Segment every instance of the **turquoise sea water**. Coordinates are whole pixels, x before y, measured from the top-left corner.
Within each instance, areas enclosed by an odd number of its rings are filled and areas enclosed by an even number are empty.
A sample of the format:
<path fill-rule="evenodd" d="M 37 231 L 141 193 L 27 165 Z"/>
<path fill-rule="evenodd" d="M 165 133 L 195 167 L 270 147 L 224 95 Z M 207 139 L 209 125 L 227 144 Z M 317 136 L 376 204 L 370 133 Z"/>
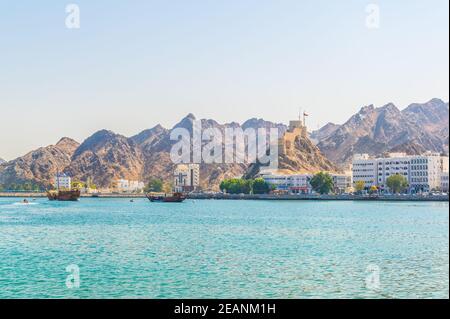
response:
<path fill-rule="evenodd" d="M 0 199 L 0 298 L 449 298 L 449 203 L 327 202 L 202 201 L 190 201 L 180 204 L 151 203 L 143 198 L 132 203 L 125 199 L 86 199 L 73 203 L 58 203 L 40 199 L 28 205 L 21 204 L 19 199 Z M 80 288 L 69 289 L 66 285 L 66 266 L 75 264 L 80 268 Z M 366 277 L 377 274 L 377 266 L 379 270 L 379 286 L 367 286 Z"/>

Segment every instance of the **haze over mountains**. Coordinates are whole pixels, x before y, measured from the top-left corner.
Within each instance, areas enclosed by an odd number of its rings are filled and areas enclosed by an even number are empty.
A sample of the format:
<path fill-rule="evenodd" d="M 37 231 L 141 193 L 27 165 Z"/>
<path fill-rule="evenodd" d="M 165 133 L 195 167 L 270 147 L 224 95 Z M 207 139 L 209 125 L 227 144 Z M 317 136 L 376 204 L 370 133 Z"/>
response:
<path fill-rule="evenodd" d="M 279 157 L 279 168 L 287 172 L 297 172 L 337 171 L 348 163 L 354 153 L 366 153 L 377 155 L 390 151 L 402 151 L 415 154 L 428 150 L 440 152 L 448 152 L 449 135 L 448 119 L 450 106 L 437 98 L 423 104 L 412 104 L 402 111 L 391 103 L 379 108 L 370 105 L 363 108 L 342 125 L 330 123 L 311 134 L 311 139 L 300 137 L 295 140 L 294 150 L 289 156 L 283 155 Z M 110 187 L 116 179 L 123 179 L 146 181 L 153 177 L 171 181 L 174 165 L 170 158 L 170 150 L 175 142 L 170 140 L 170 130 L 158 125 L 129 138 L 107 130 L 100 130 L 88 138 L 81 144 L 69 138 L 63 138 L 55 145 L 40 148 L 14 160 L 0 164 L 0 184 L 7 185 L 30 182 L 47 187 L 57 172 L 66 172 L 77 180 L 85 181 L 89 180 L 101 187 Z M 243 164 L 201 164 L 201 186 L 205 189 L 216 189 L 222 179 L 244 175 L 253 177 L 260 166 Z M 223 132 L 227 127 L 258 128 L 278 128 L 281 137 L 288 127 L 281 124 L 254 118 L 247 121 L 241 125 L 237 123 L 220 124 L 212 119 L 202 120 L 202 128 L 217 128 Z M 171 129 L 182 127 L 191 132 L 195 115 L 189 114 Z"/>
<path fill-rule="evenodd" d="M 322 152 L 334 163 L 341 165 L 349 163 L 354 153 L 368 153 L 375 156 L 388 152 L 405 152 L 409 154 L 419 154 L 427 150 L 448 153 L 449 139 L 449 104 L 439 99 L 433 99 L 424 104 L 415 103 L 400 111 L 394 104 L 390 103 L 382 107 L 376 108 L 372 105 L 363 107 L 358 113 L 354 115 L 345 123 L 341 125 L 330 123 L 319 130 L 312 133 L 311 138 L 315 141 Z"/>

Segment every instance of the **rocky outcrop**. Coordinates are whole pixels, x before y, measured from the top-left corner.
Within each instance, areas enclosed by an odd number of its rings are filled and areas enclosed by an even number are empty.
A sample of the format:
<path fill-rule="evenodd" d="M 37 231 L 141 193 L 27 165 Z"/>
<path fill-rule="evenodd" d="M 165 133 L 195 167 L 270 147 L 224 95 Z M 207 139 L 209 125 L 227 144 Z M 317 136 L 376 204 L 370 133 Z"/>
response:
<path fill-rule="evenodd" d="M 311 140 L 314 144 L 318 144 L 320 141 L 324 140 L 332 135 L 340 126 L 340 125 L 329 122 L 324 126 L 318 130 L 314 131 L 310 134 L 310 138 Z"/>
<path fill-rule="evenodd" d="M 279 169 L 293 173 L 297 172 L 314 173 L 322 171 L 335 172 L 340 170 L 329 160 L 325 157 L 317 146 L 307 137 L 298 136 L 295 140 L 294 148 L 287 154 L 281 154 L 279 158 Z"/>
<path fill-rule="evenodd" d="M 340 172 L 340 169 L 337 167 L 324 156 L 316 145 L 306 136 L 300 134 L 293 139 L 294 142 L 287 153 L 280 152 L 278 160 L 278 168 L 277 172 L 286 175 L 298 173 L 315 173 L 323 171 L 330 172 Z M 268 168 L 263 165 L 257 163 L 250 166 L 247 170 L 245 176 L 247 178 L 253 178 Z"/>
<path fill-rule="evenodd" d="M 63 138 L 55 145 L 51 145 L 46 147 L 40 148 L 14 160 L 0 165 L 0 184 L 7 185 L 16 183 L 31 182 L 41 185 L 45 187 L 49 186 L 54 177 L 58 171 L 61 172 L 69 165 L 70 165 L 72 156 L 80 144 L 69 138 Z"/>
<path fill-rule="evenodd" d="M 364 107 L 344 124 L 336 128 L 330 135 L 323 134 L 318 144 L 321 151 L 333 162 L 343 165 L 349 162 L 355 153 L 368 153 L 375 156 L 394 150 L 400 150 L 414 154 L 423 150 L 443 152 L 448 148 L 448 104 L 438 99 L 434 99 L 424 104 L 413 104 L 401 112 L 394 104 L 390 103 L 377 109 L 372 105 Z"/>
<path fill-rule="evenodd" d="M 449 104 L 439 99 L 433 99 L 426 103 L 422 104 L 414 103 L 401 112 L 410 122 L 415 124 L 427 132 L 431 134 L 435 135 L 445 141 L 449 135 Z"/>
<path fill-rule="evenodd" d="M 96 133 L 84 141 L 73 154 L 71 162 L 64 170 L 68 175 L 75 177 L 80 180 L 85 181 L 89 178 L 93 180 L 97 185 L 104 187 L 112 186 L 113 182 L 119 179 L 142 180 L 143 160 L 141 150 L 133 140 L 110 131 L 103 130 Z"/>

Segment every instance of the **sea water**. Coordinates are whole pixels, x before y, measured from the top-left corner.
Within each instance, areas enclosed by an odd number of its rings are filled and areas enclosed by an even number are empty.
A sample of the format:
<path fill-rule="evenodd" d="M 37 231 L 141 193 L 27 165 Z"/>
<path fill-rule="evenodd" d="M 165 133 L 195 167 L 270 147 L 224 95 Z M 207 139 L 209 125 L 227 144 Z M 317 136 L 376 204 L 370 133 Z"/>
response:
<path fill-rule="evenodd" d="M 179 204 L 151 203 L 145 199 L 82 199 L 78 202 L 51 202 L 40 198 L 25 205 L 19 198 L 0 198 L 0 298 L 449 298 L 449 203 L 417 202 L 255 201 L 189 201 Z"/>

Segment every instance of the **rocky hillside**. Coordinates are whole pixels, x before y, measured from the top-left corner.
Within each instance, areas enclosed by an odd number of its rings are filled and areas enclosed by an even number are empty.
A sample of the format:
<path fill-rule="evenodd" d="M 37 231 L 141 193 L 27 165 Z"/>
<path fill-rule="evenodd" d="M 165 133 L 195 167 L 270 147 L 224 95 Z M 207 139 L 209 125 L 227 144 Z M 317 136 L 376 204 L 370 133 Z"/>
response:
<path fill-rule="evenodd" d="M 0 165 L 6 162 L 6 161 L 1 158 L 0 159 Z"/>
<path fill-rule="evenodd" d="M 196 119 L 194 115 L 189 114 L 171 129 L 166 129 L 159 125 L 131 137 L 127 137 L 105 130 L 97 132 L 85 140 L 81 145 L 67 138 L 61 140 L 57 145 L 39 149 L 13 161 L 0 166 L 0 184 L 22 183 L 30 181 L 47 187 L 57 171 L 63 171 L 78 180 L 85 181 L 89 179 L 100 187 L 111 187 L 117 179 L 125 179 L 146 181 L 152 178 L 161 178 L 168 181 L 172 180 L 173 170 L 175 166 L 170 158 L 170 152 L 175 141 L 170 140 L 170 132 L 176 128 L 185 128 L 192 133 L 193 123 Z M 240 164 L 201 164 L 201 186 L 206 189 L 212 188 L 216 189 L 223 178 L 241 176 L 246 172 L 248 165 Z M 286 130 L 286 126 L 259 119 L 253 119 L 246 121 L 242 126 L 243 130 L 251 127 L 256 129 L 262 127 L 268 128 L 277 127 L 281 133 Z M 223 134 L 226 127 L 242 127 L 237 123 L 220 124 L 212 119 L 203 119 L 201 128 L 218 128 Z"/>
<path fill-rule="evenodd" d="M 0 165 L 0 184 L 7 185 L 15 183 L 31 182 L 43 185 L 49 185 L 58 171 L 61 172 L 67 168 L 70 165 L 72 156 L 77 148 L 79 147 L 79 143 L 69 138 L 62 138 L 56 145 L 52 145 L 40 148 L 27 154 L 24 156 L 12 161 L 4 163 Z"/>
<path fill-rule="evenodd" d="M 313 143 L 317 144 L 321 141 L 326 139 L 332 135 L 340 126 L 340 125 L 333 123 L 330 122 L 318 130 L 314 131 L 310 134 L 310 138 Z"/>
<path fill-rule="evenodd" d="M 142 152 L 144 160 L 143 178 L 157 177 L 167 180 L 171 180 L 173 172 L 175 166 L 170 159 L 170 153 L 172 146 L 175 142 L 170 140 L 170 136 L 171 130 L 166 130 L 160 126 L 150 129 L 130 138 L 138 144 Z M 212 189 L 217 190 L 220 183 L 224 178 L 229 178 L 243 175 L 246 171 L 249 165 L 241 164 L 207 164 L 203 163 L 200 165 L 201 187 L 204 189 Z M 220 124 L 214 120 L 210 119 L 201 119 L 201 125 L 203 129 L 212 128 L 219 129 L 224 136 L 226 128 L 237 128 L 242 127 L 242 129 L 252 128 L 256 129 L 261 127 L 268 128 L 278 128 L 281 133 L 287 128 L 283 125 L 270 122 L 255 118 L 247 121 L 241 126 L 239 123 L 232 123 Z M 193 124 L 196 119 L 193 114 L 189 114 L 171 129 L 183 128 L 190 132 L 191 136 L 193 135 Z M 222 144 L 222 151 L 224 154 L 224 144 Z M 207 144 L 204 141 L 203 145 Z"/>
<path fill-rule="evenodd" d="M 433 99 L 426 103 L 422 104 L 414 103 L 401 112 L 410 122 L 415 124 L 427 132 L 435 135 L 443 140 L 448 139 L 449 133 L 449 104 L 439 99 Z"/>
<path fill-rule="evenodd" d="M 306 137 L 297 136 L 292 150 L 287 154 L 279 154 L 278 172 L 283 174 L 306 173 L 315 173 L 320 171 L 335 172 L 340 172 L 340 169 L 336 166 L 323 155 L 318 147 L 314 144 L 312 140 Z M 258 163 L 250 166 L 247 170 L 245 177 L 250 178 L 255 177 L 260 171 L 264 171 L 266 168 Z"/>
<path fill-rule="evenodd" d="M 80 180 L 85 181 L 90 177 L 97 184 L 103 187 L 113 186 L 110 184 L 117 179 L 142 180 L 143 158 L 141 151 L 137 144 L 128 138 L 106 130 L 103 130 L 96 133 L 87 139 L 77 148 L 72 157 L 70 164 L 66 167 L 65 171 L 68 175 L 73 176 Z"/>
<path fill-rule="evenodd" d="M 424 104 L 412 104 L 402 111 L 391 103 L 377 109 L 372 105 L 364 107 L 344 124 L 337 127 L 333 125 L 331 134 L 326 133 L 330 128 L 324 128 L 313 134 L 319 139 L 318 147 L 331 161 L 341 164 L 349 163 L 354 153 L 368 153 L 372 155 L 378 155 L 392 151 L 400 151 L 415 154 L 428 150 L 440 152 L 448 152 L 449 116 L 449 105 L 438 99 L 434 99 Z"/>
<path fill-rule="evenodd" d="M 159 125 L 129 138 L 106 130 L 99 131 L 88 138 L 80 145 L 68 139 L 63 139 L 55 146 L 51 146 L 34 151 L 16 160 L 1 166 L 0 175 L 0 183 L 7 184 L 31 181 L 47 186 L 57 171 L 63 171 L 78 180 L 87 181 L 89 177 L 94 183 L 101 187 L 109 187 L 113 185 L 114 181 L 120 178 L 145 181 L 151 178 L 160 178 L 171 181 L 173 172 L 175 166 L 170 158 L 170 152 L 175 141 L 170 141 L 170 134 L 173 129 L 184 128 L 192 134 L 193 124 L 196 119 L 194 115 L 189 114 L 171 129 L 166 129 Z M 311 142 L 298 140 L 298 153 L 291 157 L 280 157 L 280 164 L 283 169 L 295 171 L 317 169 L 316 163 L 320 163 L 318 167 L 326 169 L 330 168 L 331 164 L 325 160 Z M 248 164 L 204 164 L 200 165 L 201 175 L 201 186 L 205 189 L 217 189 L 220 182 L 225 178 L 241 176 L 248 172 Z M 281 136 L 286 130 L 286 126 L 255 118 L 247 121 L 241 125 L 237 123 L 220 124 L 212 119 L 201 119 L 202 129 L 213 128 L 220 130 L 224 134 L 226 128 L 271 128 L 277 128 Z M 225 145 L 221 144 L 223 153 Z"/>

